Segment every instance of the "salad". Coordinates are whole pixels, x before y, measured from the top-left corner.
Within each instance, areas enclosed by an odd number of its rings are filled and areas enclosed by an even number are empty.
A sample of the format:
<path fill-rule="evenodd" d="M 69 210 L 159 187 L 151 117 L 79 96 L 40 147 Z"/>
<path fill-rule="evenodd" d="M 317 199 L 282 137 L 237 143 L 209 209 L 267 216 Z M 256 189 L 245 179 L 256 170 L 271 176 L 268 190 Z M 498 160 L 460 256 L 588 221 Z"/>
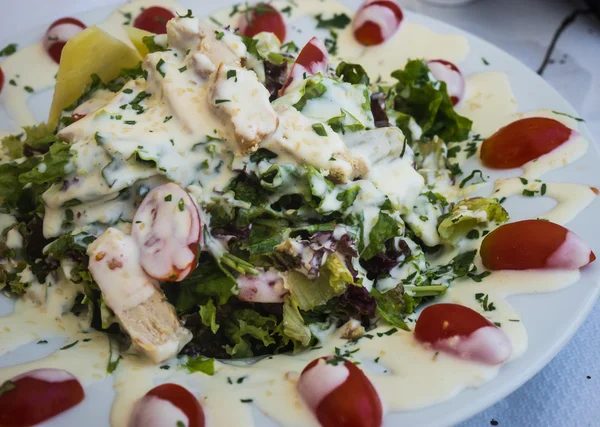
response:
<path fill-rule="evenodd" d="M 377 327 L 413 332 L 422 345 L 485 364 L 498 365 L 511 358 L 511 343 L 499 327 L 469 308 L 454 304 L 434 304 L 415 316 L 423 305 L 444 294 L 458 279 L 482 283 L 492 270 L 538 268 L 578 269 L 596 258 L 583 241 L 559 225 L 538 220 L 498 227 L 510 218 L 500 198 L 471 196 L 486 179 L 480 170 L 464 173 L 460 164 L 477 154 L 489 168 L 516 168 L 551 151 L 574 136 L 574 131 L 552 119 L 532 118 L 515 122 L 486 139 L 472 130 L 472 122 L 454 109 L 465 93 L 465 82 L 457 66 L 445 60 L 412 59 L 391 74 L 390 82 L 368 74 L 360 63 L 330 62 L 333 47 L 314 37 L 300 50 L 293 42 L 283 44 L 286 28 L 280 13 L 270 4 L 245 9 L 243 25 L 234 28 L 194 16 L 192 11 L 174 16 L 163 26 L 139 16 L 128 34 L 137 51 L 97 28 L 67 21 L 80 32 L 59 46 L 50 42 L 49 53 L 60 65 L 49 120 L 2 139 L 0 171 L 0 288 L 15 297 L 37 300 L 47 287 L 75 286 L 77 290 L 64 308 L 78 318 L 82 330 L 99 330 L 118 343 L 121 352 L 138 353 L 158 365 L 176 356 L 188 356 L 195 370 L 213 374 L 215 359 L 256 360 L 279 353 L 297 354 L 322 346 L 334 335 L 355 343 Z M 336 348 L 336 355 L 308 365 L 297 386 L 310 407 L 317 377 L 331 378 L 338 387 L 349 376 L 372 397 L 378 395 L 366 376 Z M 366 47 L 381 44 L 395 33 L 404 15 L 394 2 L 374 2 L 394 19 L 373 22 L 373 1 L 360 8 L 353 25 L 355 38 Z M 560 136 L 529 151 L 510 149 L 511 138 L 528 138 L 535 127 Z M 541 248 L 527 238 L 516 245 L 531 246 L 538 257 L 514 259 L 514 242 L 533 231 L 548 238 Z M 342 28 L 350 24 L 337 16 L 329 21 L 319 17 L 319 26 Z M 367 418 L 381 421 L 381 404 L 376 397 Z M 111 60 L 98 63 L 93 52 L 100 47 Z M 316 412 L 322 425 L 336 425 L 336 420 Z M 488 312 L 487 295 L 479 300 Z"/>

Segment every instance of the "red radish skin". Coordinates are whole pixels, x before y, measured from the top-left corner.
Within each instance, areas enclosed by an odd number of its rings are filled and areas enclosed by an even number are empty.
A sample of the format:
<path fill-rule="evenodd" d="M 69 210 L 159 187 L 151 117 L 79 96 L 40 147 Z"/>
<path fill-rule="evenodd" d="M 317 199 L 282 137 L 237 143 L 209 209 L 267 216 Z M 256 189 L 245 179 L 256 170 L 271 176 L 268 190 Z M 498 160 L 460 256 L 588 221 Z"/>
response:
<path fill-rule="evenodd" d="M 3 88 L 5 79 L 4 74 L 1 68 L 0 69 L 0 93 L 1 93 Z"/>
<path fill-rule="evenodd" d="M 314 36 L 303 48 L 300 52 L 292 68 L 288 77 L 281 90 L 281 94 L 285 93 L 286 89 L 294 83 L 295 81 L 302 80 L 307 76 L 307 77 L 315 75 L 319 73 L 326 75 L 328 71 L 328 53 L 326 48 L 322 42 Z"/>
<path fill-rule="evenodd" d="M 133 224 L 132 235 L 140 247 L 140 263 L 146 274 L 156 279 L 164 281 L 181 281 L 195 269 L 197 263 L 196 259 L 201 238 L 202 227 L 197 206 L 187 192 L 177 184 L 169 183 L 155 187 L 148 193 L 136 212 Z"/>
<path fill-rule="evenodd" d="M 463 98 L 466 85 L 464 77 L 456 65 L 448 61 L 440 59 L 426 61 L 430 71 L 435 78 L 446 83 L 447 91 L 454 106 Z"/>
<path fill-rule="evenodd" d="M 257 3 L 247 14 L 241 12 L 238 24 L 240 34 L 248 37 L 252 37 L 261 32 L 268 32 L 272 33 L 278 38 L 281 43 L 285 42 L 286 34 L 286 23 L 281 13 L 276 8 L 271 5 L 263 3 Z"/>
<path fill-rule="evenodd" d="M 434 304 L 424 309 L 418 318 L 414 333 L 416 340 L 430 347 L 434 350 L 444 352 L 463 359 L 475 361 L 491 365 L 495 365 L 505 362 L 510 356 L 512 352 L 512 346 L 505 333 L 480 314 L 470 308 L 456 304 Z"/>
<path fill-rule="evenodd" d="M 153 6 L 145 9 L 136 17 L 133 23 L 133 27 L 140 29 L 156 34 L 167 34 L 166 26 L 167 22 L 176 16 L 168 9 L 158 6 Z"/>
<path fill-rule="evenodd" d="M 360 43 L 366 46 L 372 46 L 382 44 L 393 36 L 398 29 L 403 19 L 403 12 L 397 3 L 392 0 L 367 0 L 358 10 L 355 16 L 353 24 L 354 37 Z"/>
<path fill-rule="evenodd" d="M 77 19 L 69 17 L 65 17 L 58 20 L 51 24 L 44 37 L 42 43 L 49 56 L 59 65 L 63 48 L 69 39 L 86 28 L 85 24 Z"/>
<path fill-rule="evenodd" d="M 0 394 L 0 427 L 21 427 L 35 425 L 50 419 L 80 403 L 84 398 L 84 391 L 80 383 L 73 375 L 66 371 L 58 369 L 38 369 L 20 375 L 4 383 L 2 389 L 7 390 Z"/>
<path fill-rule="evenodd" d="M 138 403 L 133 413 L 130 427 L 154 427 L 177 426 L 179 421 L 186 427 L 205 427 L 205 417 L 201 406 L 196 398 L 185 388 L 179 385 L 171 383 L 167 383 L 156 387 L 149 391 Z"/>
<path fill-rule="evenodd" d="M 592 262 L 596 259 L 595 255 L 586 243 L 576 234 L 557 224 L 542 220 L 526 220 L 503 225 L 490 233 L 484 239 L 481 246 L 481 254 L 483 265 L 490 270 L 560 269 L 578 269 Z"/>
<path fill-rule="evenodd" d="M 336 359 L 331 358 L 321 358 L 314 360 L 303 370 L 297 385 L 298 392 L 306 404 L 315 414 L 322 427 L 379 427 L 382 423 L 382 405 L 377 392 L 371 382 L 362 371 L 353 363 L 344 359 Z"/>
<path fill-rule="evenodd" d="M 554 150 L 566 142 L 571 138 L 577 136 L 578 132 L 553 119 L 538 117 L 519 119 L 500 129 L 491 136 L 484 140 L 481 147 L 481 160 L 484 165 L 493 169 L 508 169 L 517 168 Z"/>

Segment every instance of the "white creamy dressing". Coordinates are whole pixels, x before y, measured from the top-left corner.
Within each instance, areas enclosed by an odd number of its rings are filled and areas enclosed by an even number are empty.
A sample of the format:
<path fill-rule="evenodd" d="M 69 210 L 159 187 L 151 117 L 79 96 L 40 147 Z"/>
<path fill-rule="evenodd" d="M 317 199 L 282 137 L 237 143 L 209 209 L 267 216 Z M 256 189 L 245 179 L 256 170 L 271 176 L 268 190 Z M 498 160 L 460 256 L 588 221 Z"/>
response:
<path fill-rule="evenodd" d="M 341 339 L 339 331 L 321 348 L 291 356 L 283 355 L 266 358 L 252 365 L 215 362 L 214 377 L 199 373 L 189 374 L 173 360 L 165 370 L 136 355 L 126 355 L 115 372 L 115 390 L 117 394 L 111 415 L 112 427 L 123 427 L 128 424 L 135 402 L 157 383 L 174 382 L 185 386 L 198 396 L 207 418 L 207 425 L 252 425 L 252 406 L 256 406 L 269 417 L 283 425 L 298 426 L 317 425 L 317 421 L 298 396 L 296 386 L 300 373 L 308 363 L 318 357 L 333 354 L 335 346 L 343 350 L 361 349 L 352 356 L 361 366 L 378 391 L 386 411 L 413 410 L 448 399 L 467 387 L 476 387 L 494 378 L 500 368 L 463 360 L 441 353 L 437 354 L 417 343 L 412 333 L 401 331 L 387 335 L 388 327 L 379 327 L 357 342 Z M 56 352 L 44 359 L 0 369 L 0 382 L 32 369 L 53 367 L 69 371 L 85 385 L 105 378 L 110 349 L 106 335 L 95 331 L 83 332 L 78 318 L 62 309 L 70 306 L 79 288 L 64 278 L 46 289 L 35 282 L 27 293 L 45 301 L 41 305 L 25 297 L 17 301 L 15 312 L 3 318 L 0 330 L 0 353 L 7 353 L 31 341 L 55 336 L 66 337 L 65 344 L 79 340 L 74 347 Z M 492 274 L 479 283 L 467 279 L 457 281 L 439 301 L 458 303 L 472 308 L 500 325 L 510 340 L 513 350 L 511 359 L 519 357 L 527 349 L 527 333 L 517 312 L 506 300 L 508 295 L 554 291 L 576 283 L 580 271 L 500 271 Z M 83 170 L 98 170 L 97 163 L 109 160 L 105 154 L 97 156 L 92 138 L 98 126 L 91 121 L 101 120 L 111 124 L 101 128 L 108 135 L 107 142 L 119 147 L 119 153 L 133 153 L 138 132 L 148 131 L 146 123 L 156 122 L 156 134 L 175 140 L 174 144 L 156 144 L 165 151 L 154 153 L 179 182 L 185 181 L 180 164 L 194 162 L 194 156 L 181 156 L 196 142 L 183 129 L 198 125 L 179 120 L 183 113 L 162 124 L 165 112 L 150 99 L 148 120 L 137 131 L 109 119 L 110 114 L 120 113 L 134 120 L 134 113 L 107 106 L 105 117 L 89 117 L 80 121 L 77 148 L 82 154 L 76 168 Z M 351 25 L 339 33 L 339 55 L 347 60 L 361 63 L 372 76 L 387 76 L 390 71 L 402 67 L 409 57 L 442 58 L 458 63 L 468 54 L 468 43 L 462 36 L 437 34 L 420 25 L 403 22 L 400 31 L 382 47 L 364 48 L 352 40 Z M 498 73 L 482 73 L 467 77 L 467 95 L 456 110 L 474 120 L 473 130 L 486 137 L 515 118 L 516 104 L 505 75 Z M 61 210 L 62 203 L 75 197 L 85 203 L 102 195 L 109 200 L 135 180 L 149 176 L 141 173 L 117 177 L 112 188 L 107 187 L 101 175 L 90 177 L 66 192 L 54 191 L 61 200 L 48 200 L 47 216 L 53 215 L 52 209 Z M 545 218 L 561 223 L 567 222 L 592 201 L 596 194 L 584 185 L 547 183 L 546 195 L 559 203 Z M 20 51 L 2 63 L 7 79 L 20 72 L 23 82 L 37 89 L 53 84 L 46 71 L 25 82 L 26 70 L 44 69 L 39 64 L 47 62 L 46 54 L 37 45 Z M 542 184 L 533 180 L 549 170 L 570 163 L 584 153 L 588 142 L 579 137 L 524 168 L 534 191 Z M 198 77 L 176 72 L 157 89 L 194 107 L 193 95 L 184 88 Z M 319 13 L 350 12 L 337 2 L 302 1 L 292 9 L 292 18 Z M 33 124 L 33 118 L 26 108 L 24 96 L 8 96 L 12 91 L 21 90 L 7 85 L 3 99 L 6 107 L 20 124 Z M 232 131 L 196 106 L 197 112 L 209 122 L 192 133 L 203 132 L 217 137 Z M 496 183 L 496 197 L 518 194 L 525 188 L 517 178 Z M 475 293 L 487 293 L 497 310 L 484 312 Z M 106 24 L 114 33 L 123 21 L 122 14 L 115 12 Z M 378 211 L 358 201 L 367 223 Z M 123 11 L 134 10 L 147 2 L 135 1 L 123 7 Z M 228 9 L 215 15 L 223 23 L 227 22 Z M 442 264 L 453 257 L 450 251 L 436 261 Z M 45 230 L 46 235 L 57 235 L 61 230 Z M 0 221 L 8 227 L 11 219 L 2 217 Z M 481 260 L 478 255 L 475 263 L 482 272 Z M 202 191 L 195 185 L 191 192 L 196 195 Z M 242 403 L 240 399 L 253 399 L 253 403 Z M 238 385 L 235 379 L 248 377 Z M 478 248 L 480 240 L 469 243 Z M 391 170 L 382 179 L 390 179 Z M 554 116 L 564 122 L 565 116 Z"/>

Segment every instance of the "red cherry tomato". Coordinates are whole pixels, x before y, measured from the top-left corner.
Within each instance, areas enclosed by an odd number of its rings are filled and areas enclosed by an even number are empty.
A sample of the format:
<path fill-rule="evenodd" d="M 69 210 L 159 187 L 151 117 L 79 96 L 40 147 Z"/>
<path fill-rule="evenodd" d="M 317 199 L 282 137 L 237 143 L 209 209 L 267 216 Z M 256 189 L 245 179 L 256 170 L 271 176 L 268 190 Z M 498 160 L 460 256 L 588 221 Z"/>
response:
<path fill-rule="evenodd" d="M 485 166 L 496 169 L 508 169 L 520 167 L 526 163 L 552 151 L 570 139 L 576 132 L 557 121 L 549 118 L 534 117 L 519 120 L 509 124 L 498 131 L 483 142 L 481 148 L 481 160 Z"/>
<path fill-rule="evenodd" d="M 5 391 L 0 394 L 0 427 L 12 427 L 31 426 L 43 422 L 67 410 L 81 402 L 84 398 L 84 391 L 78 380 L 67 371 L 56 369 L 37 369 L 18 376 L 4 383 L 2 387 Z"/>
<path fill-rule="evenodd" d="M 320 73 L 326 76 L 328 69 L 328 53 L 326 48 L 322 42 L 314 36 L 303 48 L 300 52 L 281 90 L 282 95 L 287 88 L 296 80 L 302 80 L 307 76 L 311 76 Z"/>
<path fill-rule="evenodd" d="M 241 14 L 238 25 L 240 34 L 248 37 L 252 37 L 261 32 L 271 32 L 283 43 L 286 36 L 286 26 L 285 21 L 281 13 L 276 8 L 271 5 L 263 3 L 258 3 L 246 14 Z"/>
<path fill-rule="evenodd" d="M 133 414 L 130 427 L 153 427 L 176 426 L 179 420 L 187 427 L 205 427 L 205 419 L 203 410 L 197 399 L 186 389 L 178 384 L 168 383 L 156 387 L 149 391 L 139 402 Z"/>
<path fill-rule="evenodd" d="M 437 80 L 444 81 L 446 84 L 448 94 L 453 104 L 456 105 L 462 98 L 464 94 L 466 84 L 461 72 L 456 65 L 448 61 L 440 59 L 426 61 L 430 71 Z"/>
<path fill-rule="evenodd" d="M 414 333 L 415 338 L 422 343 L 429 345 L 432 349 L 445 352 L 464 359 L 477 361 L 488 364 L 495 365 L 506 361 L 512 353 L 512 346 L 506 334 L 477 312 L 467 307 L 456 304 L 434 304 L 424 309 L 418 318 Z"/>
<path fill-rule="evenodd" d="M 4 85 L 4 81 L 5 79 L 4 74 L 1 68 L 0 69 L 0 94 L 2 90 Z"/>
<path fill-rule="evenodd" d="M 196 205 L 188 193 L 180 185 L 169 183 L 155 187 L 148 193 L 136 212 L 133 224 L 132 235 L 140 245 L 140 263 L 145 272 L 150 276 L 156 279 L 166 281 L 181 281 L 196 268 L 198 247 L 200 243 L 202 226 Z"/>
<path fill-rule="evenodd" d="M 46 33 L 43 39 L 43 45 L 45 49 L 54 61 L 59 64 L 63 48 L 69 39 L 85 29 L 86 27 L 84 23 L 75 18 L 67 17 L 58 20 L 51 24 Z"/>
<path fill-rule="evenodd" d="M 167 22 L 176 16 L 169 10 L 165 8 L 157 6 L 153 6 L 145 9 L 134 19 L 133 26 L 136 28 L 151 32 L 157 34 L 167 34 L 166 26 Z"/>
<path fill-rule="evenodd" d="M 315 414 L 320 424 L 324 427 L 379 427 L 382 423 L 382 407 L 380 399 L 373 385 L 363 372 L 352 362 L 345 360 L 338 361 L 336 365 L 327 363 L 332 358 L 319 358 L 308 364 L 301 374 L 297 387 L 301 397 Z"/>
<path fill-rule="evenodd" d="M 490 270 L 557 269 L 578 269 L 592 262 L 596 259 L 595 255 L 582 239 L 574 233 L 559 225 L 548 221 L 540 220 L 527 220 L 505 224 L 488 234 L 484 239 L 481 246 L 481 254 L 483 265 Z"/>
<path fill-rule="evenodd" d="M 403 12 L 397 3 L 392 0 L 367 0 L 358 10 L 355 16 L 353 26 L 355 39 L 360 43 L 366 46 L 379 45 L 392 37 L 399 27 L 403 17 Z"/>

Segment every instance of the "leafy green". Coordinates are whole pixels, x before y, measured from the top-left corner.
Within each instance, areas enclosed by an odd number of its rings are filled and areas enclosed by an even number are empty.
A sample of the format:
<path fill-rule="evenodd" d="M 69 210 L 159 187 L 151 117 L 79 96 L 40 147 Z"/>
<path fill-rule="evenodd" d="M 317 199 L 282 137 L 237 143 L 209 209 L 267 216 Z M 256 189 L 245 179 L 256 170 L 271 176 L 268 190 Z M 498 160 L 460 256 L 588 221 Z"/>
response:
<path fill-rule="evenodd" d="M 251 309 L 242 309 L 234 312 L 229 320 L 224 326 L 225 331 L 230 340 L 232 345 L 226 345 L 226 350 L 229 355 L 237 357 L 249 357 L 253 355 L 252 346 L 252 339 L 257 340 L 266 348 L 276 343 L 274 336 L 274 332 L 278 327 L 277 319 L 273 315 L 264 316 Z"/>
<path fill-rule="evenodd" d="M 213 333 L 217 333 L 219 326 L 216 321 L 216 308 L 214 304 L 212 299 L 208 299 L 208 302 L 205 304 L 200 306 L 199 312 L 201 317 L 202 323 L 206 326 L 210 328 Z"/>
<path fill-rule="evenodd" d="M 450 244 L 456 244 L 470 232 L 478 227 L 489 225 L 491 223 L 496 223 L 500 224 L 508 221 L 509 217 L 507 212 L 496 199 L 490 198 L 470 198 L 457 203 L 449 215 L 438 225 L 438 233 L 443 241 Z"/>
<path fill-rule="evenodd" d="M 11 135 L 7 136 L 2 139 L 2 147 L 13 160 L 21 157 L 24 155 L 24 147 L 29 146 L 30 151 L 47 152 L 49 144 L 55 142 L 56 138 L 54 134 L 54 129 L 49 126 L 45 123 L 41 123 L 33 126 L 27 126 L 23 127 L 25 134 L 25 139 L 22 141 L 22 134 L 18 135 Z"/>
<path fill-rule="evenodd" d="M 364 260 L 368 260 L 372 258 L 380 252 L 385 252 L 385 243 L 392 238 L 401 235 L 401 229 L 397 220 L 393 218 L 388 214 L 380 211 L 378 219 L 374 226 L 372 228 L 369 234 L 369 243 L 367 247 L 366 246 L 361 254 L 361 258 Z"/>
<path fill-rule="evenodd" d="M 352 275 L 338 255 L 334 253 L 328 256 L 326 261 L 321 268 L 319 276 L 316 280 L 311 280 L 302 274 L 294 271 L 290 271 L 285 274 L 284 279 L 285 286 L 297 301 L 299 308 L 305 311 L 324 304 L 330 299 L 343 293 L 346 289 L 348 284 L 352 284 L 354 281 Z"/>
<path fill-rule="evenodd" d="M 166 47 L 159 44 L 155 42 L 155 36 L 145 36 L 141 39 L 144 44 L 148 49 L 149 53 L 160 52 L 165 51 L 168 49 Z"/>
<path fill-rule="evenodd" d="M 402 286 L 398 286 L 384 293 L 383 293 L 375 288 L 372 289 L 370 293 L 375 299 L 377 308 L 377 313 L 390 324 L 401 329 L 408 331 L 410 330 L 404 319 L 406 315 L 411 314 L 413 310 L 414 304 L 413 298 L 404 292 Z"/>
<path fill-rule="evenodd" d="M 294 300 L 294 299 L 288 296 L 285 299 L 283 307 L 283 331 L 284 335 L 298 342 L 303 346 L 307 346 L 311 339 L 311 334 L 310 329 L 306 326 L 298 308 L 298 304 Z"/>
<path fill-rule="evenodd" d="M 370 81 L 369 76 L 361 65 L 351 63 L 341 62 L 336 69 L 336 75 L 344 81 L 348 83 L 355 84 L 360 84 L 369 85 Z"/>
<path fill-rule="evenodd" d="M 315 19 L 317 20 L 317 28 L 331 28 L 329 27 L 335 28 L 342 29 L 346 27 L 352 20 L 344 13 L 334 14 L 334 16 L 328 19 L 323 19 L 322 14 L 315 15 Z"/>
<path fill-rule="evenodd" d="M 451 101 L 448 95 L 445 82 L 433 80 L 425 61 L 421 60 L 412 60 L 407 63 L 404 69 L 393 71 L 392 76 L 398 80 L 395 89 L 396 95 L 393 101 L 394 110 L 413 116 L 421 128 L 425 138 L 433 138 L 436 134 L 446 142 L 467 140 L 472 123 L 468 118 L 459 115 L 455 112 Z"/>
<path fill-rule="evenodd" d="M 187 369 L 191 373 L 197 372 L 201 372 L 210 376 L 214 375 L 214 359 L 201 356 L 195 358 L 189 357 L 186 363 L 181 366 Z"/>
<path fill-rule="evenodd" d="M 303 94 L 299 101 L 292 106 L 301 112 L 309 100 L 321 97 L 327 90 L 326 86 L 319 81 L 311 80 L 307 80 L 302 92 Z"/>
<path fill-rule="evenodd" d="M 64 178 L 68 173 L 67 168 L 72 156 L 70 152 L 70 145 L 62 142 L 56 142 L 50 147 L 50 151 L 44 155 L 39 164 L 35 167 L 19 176 L 19 182 L 23 184 L 43 184 L 53 182 L 60 178 Z"/>

